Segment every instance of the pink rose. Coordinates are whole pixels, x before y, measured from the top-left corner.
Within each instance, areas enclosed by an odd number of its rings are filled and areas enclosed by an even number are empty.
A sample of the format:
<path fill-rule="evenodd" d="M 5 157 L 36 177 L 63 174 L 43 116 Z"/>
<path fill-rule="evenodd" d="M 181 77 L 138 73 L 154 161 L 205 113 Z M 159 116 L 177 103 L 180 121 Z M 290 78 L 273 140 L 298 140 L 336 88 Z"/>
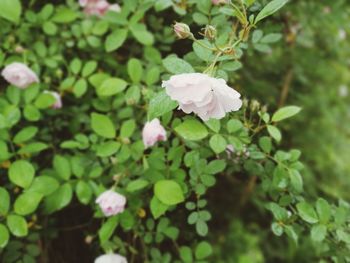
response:
<path fill-rule="evenodd" d="M 111 5 L 108 1 L 104 0 L 79 0 L 79 2 L 80 6 L 84 7 L 84 12 L 88 15 L 92 15 L 103 16 L 106 12 L 110 10 L 111 11 L 120 12 L 120 6 L 117 4 L 115 4 Z"/>
<path fill-rule="evenodd" d="M 127 263 L 127 262 L 126 258 L 118 254 L 104 254 L 106 255 L 102 255 L 95 259 L 94 263 Z"/>
<path fill-rule="evenodd" d="M 159 141 L 166 141 L 166 132 L 164 128 L 160 123 L 159 119 L 155 118 L 150 122 L 148 122 L 145 124 L 142 132 L 143 142 L 146 148 L 150 147 L 157 143 Z"/>
<path fill-rule="evenodd" d="M 188 114 L 193 112 L 199 116 L 204 121 L 211 119 L 209 118 L 219 119 L 223 118 L 228 112 L 240 110 L 242 103 L 239 93 L 227 85 L 225 79 L 218 79 L 210 77 L 208 75 L 200 73 L 187 73 L 172 76 L 168 81 L 163 81 L 162 85 L 166 90 L 166 92 L 171 98 L 179 103 L 179 108 Z"/>
<path fill-rule="evenodd" d="M 126 198 L 122 195 L 111 190 L 110 190 L 103 192 L 96 200 L 96 202 L 100 207 L 105 216 L 109 216 L 116 215 L 123 212 L 125 207 L 126 202 Z"/>
<path fill-rule="evenodd" d="M 52 91 L 45 91 L 43 92 L 51 95 L 55 98 L 55 102 L 52 106 L 53 109 L 58 109 L 62 108 L 63 105 L 61 97 L 59 93 Z"/>
<path fill-rule="evenodd" d="M 24 64 L 15 62 L 6 66 L 3 70 L 1 74 L 9 83 L 19 88 L 24 89 L 26 88 L 33 83 L 37 83 L 40 81 L 39 80 L 36 74 L 27 66 Z"/>

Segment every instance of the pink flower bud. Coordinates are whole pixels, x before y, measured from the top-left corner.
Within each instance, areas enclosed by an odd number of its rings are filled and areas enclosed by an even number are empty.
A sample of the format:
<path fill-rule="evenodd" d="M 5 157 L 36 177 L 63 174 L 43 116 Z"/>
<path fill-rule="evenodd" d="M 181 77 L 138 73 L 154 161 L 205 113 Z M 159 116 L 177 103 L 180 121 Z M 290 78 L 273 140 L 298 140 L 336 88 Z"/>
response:
<path fill-rule="evenodd" d="M 118 254 L 104 254 L 106 255 L 102 255 L 95 259 L 94 263 L 127 263 L 127 262 L 126 258 Z"/>
<path fill-rule="evenodd" d="M 159 119 L 155 118 L 151 122 L 147 122 L 144 126 L 142 133 L 143 141 L 146 148 L 152 146 L 157 143 L 155 142 L 162 141 L 166 141 L 166 132 L 164 128 L 160 123 Z"/>
<path fill-rule="evenodd" d="M 126 198 L 122 195 L 111 190 L 110 190 L 103 192 L 96 200 L 96 202 L 100 207 L 105 216 L 110 217 L 108 216 L 116 215 L 123 212 L 125 207 L 126 202 Z"/>
<path fill-rule="evenodd" d="M 227 4 L 228 2 L 228 0 L 212 0 L 212 2 L 214 5 Z"/>
<path fill-rule="evenodd" d="M 14 63 L 7 65 L 4 69 L 1 74 L 9 83 L 19 88 L 24 89 L 26 88 L 33 83 L 37 83 L 40 81 L 39 80 L 36 74 L 27 66 L 25 64 L 14 62 Z"/>
<path fill-rule="evenodd" d="M 190 29 L 188 25 L 183 23 L 180 23 L 176 22 L 173 27 L 176 35 L 179 39 L 185 39 L 189 37 L 192 34 Z"/>
<path fill-rule="evenodd" d="M 53 109 L 58 109 L 62 108 L 63 105 L 61 97 L 59 93 L 52 91 L 45 91 L 43 92 L 51 95 L 55 98 L 55 102 L 52 106 Z"/>

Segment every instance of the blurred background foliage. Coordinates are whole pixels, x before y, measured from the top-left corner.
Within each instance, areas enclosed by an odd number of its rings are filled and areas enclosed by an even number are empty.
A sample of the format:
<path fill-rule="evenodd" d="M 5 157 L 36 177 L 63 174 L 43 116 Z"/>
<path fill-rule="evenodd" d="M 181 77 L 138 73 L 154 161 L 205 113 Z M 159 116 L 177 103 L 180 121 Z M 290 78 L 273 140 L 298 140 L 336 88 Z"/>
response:
<path fill-rule="evenodd" d="M 302 113 L 292 120 L 284 124 L 283 144 L 285 148 L 299 148 L 302 152 L 302 160 L 306 166 L 303 174 L 306 186 L 305 194 L 313 198 L 319 195 L 334 199 L 350 200 L 349 186 L 350 162 L 350 117 L 349 98 L 350 76 L 350 3 L 345 0 L 326 1 L 302 0 L 289 1 L 281 14 L 259 26 L 265 31 L 283 32 L 283 38 L 278 42 L 274 44 L 272 50 L 268 50 L 263 53 L 257 50 L 244 57 L 244 69 L 238 82 L 244 91 L 249 93 L 251 97 L 267 104 L 270 110 L 286 104 L 298 105 L 303 108 Z M 311 242 L 302 238 L 298 248 L 285 241 L 268 238 L 269 232 L 248 224 L 243 226 L 234 217 L 230 225 L 230 230 L 220 235 L 225 242 L 219 242 L 217 255 L 221 262 L 237 262 L 241 263 L 256 262 L 315 262 L 316 248 L 312 246 Z M 232 257 L 230 251 L 241 251 L 236 257 Z M 223 259 L 218 255 L 224 255 Z"/>

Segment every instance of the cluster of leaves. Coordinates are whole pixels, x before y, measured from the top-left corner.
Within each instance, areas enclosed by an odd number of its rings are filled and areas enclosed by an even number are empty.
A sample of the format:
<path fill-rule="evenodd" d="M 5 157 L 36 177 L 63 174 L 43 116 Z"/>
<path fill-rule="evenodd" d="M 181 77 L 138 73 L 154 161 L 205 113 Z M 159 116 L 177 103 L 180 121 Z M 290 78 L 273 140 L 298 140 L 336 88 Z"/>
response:
<path fill-rule="evenodd" d="M 1 260 L 5 262 L 34 262 L 46 248 L 41 242 L 47 239 L 49 230 L 55 233 L 48 237 L 55 237 L 58 232 L 54 221 L 48 220 L 69 207 L 88 208 L 98 229 L 85 228 L 88 241 L 106 251 L 113 250 L 128 256 L 131 262 L 211 262 L 211 257 L 215 252 L 215 227 L 210 227 L 211 221 L 223 216 L 232 203 L 226 203 L 220 213 L 213 213 L 215 205 L 209 191 L 214 191 L 216 195 L 230 195 L 214 186 L 223 180 L 231 184 L 232 189 L 238 180 L 254 194 L 252 205 L 259 210 L 270 211 L 273 217 L 265 215 L 275 236 L 285 236 L 297 246 L 304 239 L 311 239 L 314 247 L 319 247 L 313 256 L 320 262 L 331 259 L 335 262 L 347 262 L 350 239 L 348 230 L 349 204 L 341 199 L 336 206 L 322 198 L 311 199 L 306 192 L 303 178 L 304 166 L 299 160 L 301 152 L 297 150 L 281 151 L 282 134 L 278 126 L 280 122 L 297 114 L 301 108 L 294 106 L 282 107 L 271 114 L 255 100 L 245 100 L 242 110 L 221 120 L 200 121 L 194 116 L 186 116 L 174 110 L 177 106 L 160 87 L 160 81 L 174 74 L 200 72 L 208 68 L 217 77 L 223 78 L 239 88 L 237 83 L 244 66 L 243 59 L 245 53 L 259 52 L 270 53 L 281 36 L 279 32 L 255 30 L 265 18 L 275 13 L 286 4 L 286 0 L 274 0 L 268 3 L 250 0 L 238 1 L 228 5 L 216 6 L 210 1 L 133 0 L 121 1 L 121 13 L 110 12 L 102 17 L 87 17 L 79 9 L 77 1 L 70 0 L 57 5 L 34 1 L 2 0 L 0 4 L 1 28 L 0 67 L 17 60 L 25 62 L 39 74 L 41 82 L 22 91 L 2 81 L 0 99 L 0 234 Z M 94 200 L 99 194 L 113 186 L 128 198 L 127 208 L 122 214 L 104 219 Z M 170 25 L 176 18 L 198 29 L 209 23 L 217 29 L 216 39 L 203 38 L 183 44 L 175 41 Z M 140 132 L 145 122 L 158 117 L 166 128 L 168 140 L 150 149 L 144 149 Z M 53 101 L 45 90 L 56 90 L 62 95 L 64 105 L 62 109 L 52 109 Z M 247 254 L 237 257 L 233 250 L 231 257 L 245 263 L 252 259 Z M 244 216 L 240 215 L 232 228 L 245 228 Z M 102 251 L 93 251 L 91 255 L 95 256 Z M 240 90 L 244 94 L 249 87 Z"/>

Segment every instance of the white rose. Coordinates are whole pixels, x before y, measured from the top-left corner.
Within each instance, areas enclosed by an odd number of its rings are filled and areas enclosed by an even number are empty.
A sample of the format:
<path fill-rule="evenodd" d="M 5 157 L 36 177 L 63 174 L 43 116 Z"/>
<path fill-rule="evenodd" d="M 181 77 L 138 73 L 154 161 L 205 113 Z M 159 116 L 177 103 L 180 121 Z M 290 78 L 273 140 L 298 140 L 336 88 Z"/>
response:
<path fill-rule="evenodd" d="M 187 73 L 172 76 L 168 81 L 163 81 L 162 85 L 166 90 L 166 92 L 171 98 L 179 103 L 179 109 L 183 110 L 186 114 L 193 112 L 199 116 L 204 121 L 211 119 L 209 118 L 219 119 L 223 118 L 228 112 L 240 110 L 242 103 L 239 93 L 227 85 L 225 79 L 217 79 L 201 73 Z"/>
<path fill-rule="evenodd" d="M 3 70 L 1 74 L 9 83 L 19 88 L 24 89 L 26 88 L 33 83 L 38 83 L 39 81 L 38 77 L 37 76 L 29 67 L 24 64 L 16 62 L 15 62 L 6 66 Z"/>
<path fill-rule="evenodd" d="M 102 255 L 97 258 L 96 258 L 94 263 L 127 263 L 127 262 L 126 258 L 118 254 L 104 254 L 106 255 Z"/>

